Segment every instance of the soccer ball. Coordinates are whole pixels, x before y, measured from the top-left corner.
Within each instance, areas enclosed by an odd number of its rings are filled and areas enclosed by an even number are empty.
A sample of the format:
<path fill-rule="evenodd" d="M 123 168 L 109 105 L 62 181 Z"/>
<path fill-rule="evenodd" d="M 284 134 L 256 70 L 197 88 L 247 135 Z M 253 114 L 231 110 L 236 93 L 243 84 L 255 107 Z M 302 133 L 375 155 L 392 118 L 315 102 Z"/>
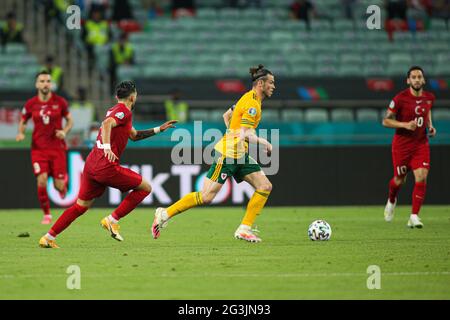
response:
<path fill-rule="evenodd" d="M 311 224 L 308 229 L 308 237 L 313 241 L 320 241 L 329 240 L 332 232 L 331 227 L 326 221 L 322 220 L 317 220 L 312 223 Z"/>

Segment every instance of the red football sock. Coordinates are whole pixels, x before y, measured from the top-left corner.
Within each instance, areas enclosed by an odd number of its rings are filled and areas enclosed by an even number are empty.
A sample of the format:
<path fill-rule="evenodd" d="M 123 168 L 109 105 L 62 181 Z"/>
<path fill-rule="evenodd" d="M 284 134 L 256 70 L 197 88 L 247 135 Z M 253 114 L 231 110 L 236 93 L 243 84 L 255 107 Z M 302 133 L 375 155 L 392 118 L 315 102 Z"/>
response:
<path fill-rule="evenodd" d="M 38 197 L 40 204 L 41 207 L 45 215 L 50 215 L 50 204 L 47 192 L 47 188 L 45 187 L 38 187 Z"/>
<path fill-rule="evenodd" d="M 397 196 L 401 186 L 401 183 L 400 185 L 396 185 L 394 178 L 392 178 L 389 183 L 389 200 L 391 203 L 395 203 Z"/>
<path fill-rule="evenodd" d="M 412 207 L 412 214 L 419 214 L 420 209 L 425 198 L 426 190 L 426 183 L 424 182 L 416 182 L 414 188 L 413 192 Z"/>
<path fill-rule="evenodd" d="M 146 191 L 140 190 L 134 190 L 126 196 L 117 209 L 112 213 L 112 217 L 117 220 L 119 220 L 124 217 L 139 205 L 150 193 Z"/>
<path fill-rule="evenodd" d="M 79 205 L 76 203 L 75 204 L 66 210 L 64 212 L 58 219 L 54 225 L 52 227 L 49 232 L 51 236 L 55 237 L 67 228 L 71 223 L 88 210 L 88 207 L 84 207 Z"/>

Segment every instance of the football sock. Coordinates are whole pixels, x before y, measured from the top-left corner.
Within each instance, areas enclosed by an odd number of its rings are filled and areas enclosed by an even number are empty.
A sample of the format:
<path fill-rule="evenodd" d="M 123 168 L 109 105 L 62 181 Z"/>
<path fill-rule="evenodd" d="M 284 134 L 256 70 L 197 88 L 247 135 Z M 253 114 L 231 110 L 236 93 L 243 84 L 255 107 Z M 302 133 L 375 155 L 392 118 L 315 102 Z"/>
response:
<path fill-rule="evenodd" d="M 248 204 L 246 213 L 242 221 L 242 225 L 246 225 L 251 227 L 255 221 L 257 215 L 259 215 L 265 204 L 270 194 L 270 191 L 256 190 L 253 195 Z"/>
<path fill-rule="evenodd" d="M 45 215 L 50 215 L 50 204 L 47 192 L 47 188 L 45 187 L 38 187 L 38 197 L 40 204 L 41 207 Z"/>
<path fill-rule="evenodd" d="M 50 233 L 47 233 L 46 236 L 49 240 L 55 240 L 55 236 L 54 238 Z"/>
<path fill-rule="evenodd" d="M 169 218 L 170 218 L 189 209 L 203 204 L 203 202 L 201 192 L 193 192 L 186 195 L 178 201 L 171 206 L 166 210 Z"/>
<path fill-rule="evenodd" d="M 109 214 L 108 219 L 111 223 L 118 223 L 118 219 L 117 221 L 111 214 L 110 216 Z"/>
<path fill-rule="evenodd" d="M 58 219 L 54 225 L 52 227 L 49 232 L 49 234 L 53 237 L 55 237 L 67 228 L 71 223 L 88 210 L 88 207 L 84 207 L 79 205 L 76 203 L 74 205 L 70 207 L 66 210 L 64 212 Z"/>
<path fill-rule="evenodd" d="M 424 182 L 416 182 L 413 190 L 412 209 L 412 214 L 419 214 L 420 209 L 424 200 L 426 192 L 426 183 Z"/>
<path fill-rule="evenodd" d="M 143 190 L 134 190 L 126 196 L 119 206 L 111 215 L 114 219 L 119 220 L 124 217 L 137 207 L 137 206 L 151 193 Z"/>
<path fill-rule="evenodd" d="M 395 203 L 397 196 L 401 186 L 401 183 L 400 185 L 396 185 L 394 178 L 392 178 L 389 183 L 389 200 L 391 203 Z"/>

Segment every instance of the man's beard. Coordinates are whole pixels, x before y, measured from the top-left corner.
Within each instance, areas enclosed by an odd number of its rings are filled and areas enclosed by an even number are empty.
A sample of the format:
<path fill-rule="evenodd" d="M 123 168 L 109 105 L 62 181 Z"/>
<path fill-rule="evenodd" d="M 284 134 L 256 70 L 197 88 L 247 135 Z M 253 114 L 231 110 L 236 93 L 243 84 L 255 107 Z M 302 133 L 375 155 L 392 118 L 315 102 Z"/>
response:
<path fill-rule="evenodd" d="M 413 90 L 418 91 L 422 90 L 424 86 L 423 84 L 419 85 L 418 87 L 413 85 L 410 86 Z"/>
<path fill-rule="evenodd" d="M 50 89 L 43 89 L 45 90 L 40 90 L 40 93 L 45 96 L 49 94 L 50 93 Z"/>

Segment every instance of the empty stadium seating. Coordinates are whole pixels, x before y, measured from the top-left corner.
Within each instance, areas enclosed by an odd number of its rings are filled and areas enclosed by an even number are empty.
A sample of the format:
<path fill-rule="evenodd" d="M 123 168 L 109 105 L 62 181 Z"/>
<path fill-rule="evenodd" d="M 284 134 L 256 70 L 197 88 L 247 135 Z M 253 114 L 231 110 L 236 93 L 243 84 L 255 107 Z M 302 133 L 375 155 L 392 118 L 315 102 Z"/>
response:
<path fill-rule="evenodd" d="M 264 8 L 249 8 L 245 9 L 221 8 L 222 0 L 197 1 L 197 16 L 174 20 L 167 16 L 146 21 L 145 32 L 132 34 L 131 40 L 136 49 L 138 65 L 134 69 L 145 69 L 144 77 L 175 77 L 180 75 L 190 77 L 227 76 L 244 76 L 249 65 L 262 63 L 275 70 L 278 76 L 289 77 L 334 76 L 338 77 L 359 76 L 403 76 L 405 68 L 413 64 L 420 64 L 426 67 L 428 75 L 450 75 L 449 51 L 450 53 L 450 33 L 445 21 L 441 19 L 431 19 L 429 31 L 421 32 L 395 32 L 394 41 L 390 42 L 385 30 L 368 30 L 365 23 L 365 9 L 372 4 L 382 5 L 382 0 L 359 1 L 355 9 L 355 20 L 344 19 L 344 13 L 339 1 L 319 0 L 315 2 L 321 18 L 312 21 L 310 31 L 302 21 L 293 21 L 288 18 L 288 6 L 291 0 L 266 0 Z M 119 77 L 124 78 L 140 73 L 124 68 L 119 71 Z"/>

